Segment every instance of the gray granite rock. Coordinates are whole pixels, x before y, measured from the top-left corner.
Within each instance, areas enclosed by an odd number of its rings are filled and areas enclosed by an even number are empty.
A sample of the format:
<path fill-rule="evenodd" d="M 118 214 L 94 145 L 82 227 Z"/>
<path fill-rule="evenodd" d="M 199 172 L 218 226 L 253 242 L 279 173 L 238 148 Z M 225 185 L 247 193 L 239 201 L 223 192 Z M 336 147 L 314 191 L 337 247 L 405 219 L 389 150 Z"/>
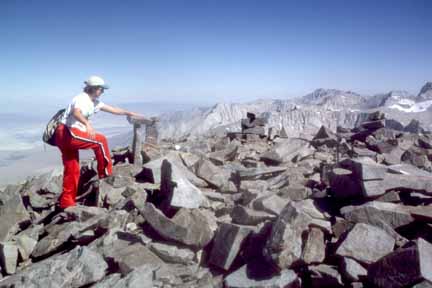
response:
<path fill-rule="evenodd" d="M 325 257 L 326 247 L 324 240 L 324 234 L 322 230 L 318 228 L 311 227 L 308 233 L 307 238 L 305 242 L 302 254 L 302 260 L 307 264 L 313 264 L 322 263 Z"/>
<path fill-rule="evenodd" d="M 411 223 L 415 220 L 411 215 L 409 210 L 406 206 L 398 204 L 381 202 L 377 201 L 372 201 L 365 204 L 357 206 L 347 206 L 343 207 L 340 211 L 344 218 L 350 221 L 358 223 L 365 223 L 373 225 L 385 229 L 382 224 L 383 222 L 387 224 L 394 229 Z"/>
<path fill-rule="evenodd" d="M 261 211 L 257 211 L 240 205 L 236 205 L 233 210 L 231 214 L 232 219 L 233 223 L 243 225 L 249 225 L 253 226 L 258 225 L 258 224 L 275 218 L 275 214 L 270 214 L 266 212 Z"/>
<path fill-rule="evenodd" d="M 213 237 L 216 225 L 215 219 L 210 217 L 196 209 L 182 209 L 171 219 L 167 217 L 152 204 L 146 203 L 145 208 L 140 211 L 148 223 L 163 237 L 168 240 L 173 240 L 189 246 L 198 247 L 203 247 L 207 245 Z"/>
<path fill-rule="evenodd" d="M 240 180 L 265 180 L 269 178 L 272 178 L 278 175 L 279 175 L 287 170 L 287 167 L 270 167 L 264 168 L 266 167 L 260 168 L 262 167 L 258 168 L 250 168 L 240 171 L 239 172 L 239 176 Z"/>
<path fill-rule="evenodd" d="M 32 253 L 32 256 L 37 258 L 52 254 L 58 251 L 65 243 L 69 241 L 73 234 L 78 234 L 80 228 L 79 223 L 73 222 L 69 222 L 64 224 L 52 225 L 50 228 L 49 234 L 40 240 L 35 247 Z"/>
<path fill-rule="evenodd" d="M 195 257 L 195 253 L 190 249 L 167 243 L 156 242 L 152 242 L 148 244 L 150 250 L 154 253 L 165 262 L 172 263 L 188 264 L 192 263 Z"/>
<path fill-rule="evenodd" d="M 5 274 L 13 274 L 15 273 L 18 262 L 18 250 L 17 245 L 11 242 L 3 242 L 5 243 L 0 243 L 0 263 L 2 268 L 2 272 L 3 270 Z"/>
<path fill-rule="evenodd" d="M 230 171 L 221 168 L 215 165 L 208 160 L 203 158 L 196 163 L 195 167 L 196 175 L 200 178 L 204 180 L 212 186 L 218 189 L 222 192 L 228 192 L 232 193 L 238 190 L 236 185 L 233 181 L 232 174 Z"/>
<path fill-rule="evenodd" d="M 28 260 L 33 251 L 37 244 L 37 240 L 34 239 L 24 234 L 21 235 L 16 237 L 16 243 L 19 253 L 20 256 L 23 261 Z"/>
<path fill-rule="evenodd" d="M 278 195 L 282 197 L 293 201 L 297 201 L 304 200 L 308 198 L 312 195 L 312 191 L 310 188 L 303 185 L 298 184 L 294 183 L 294 184 L 288 186 L 281 189 L 278 193 Z"/>
<path fill-rule="evenodd" d="M 30 223 L 30 216 L 25 208 L 21 198 L 20 191 L 21 187 L 17 186 L 8 186 L 0 195 L 0 242 L 8 240 L 10 236 L 16 232 L 21 224 Z"/>
<path fill-rule="evenodd" d="M 232 161 L 236 158 L 237 152 L 239 147 L 237 145 L 233 144 L 228 144 L 225 149 L 220 150 L 207 154 L 207 156 L 211 162 L 212 161 L 215 165 L 222 165 L 227 161 Z"/>
<path fill-rule="evenodd" d="M 397 250 L 390 254 L 380 259 L 368 267 L 368 279 L 376 287 L 408 287 L 424 280 L 432 281 L 432 245 L 423 239 L 419 238 L 413 246 Z"/>
<path fill-rule="evenodd" d="M 313 154 L 315 149 L 309 145 L 309 142 L 303 139 L 295 138 L 289 138 L 287 139 L 282 139 L 276 142 L 275 146 L 271 148 L 271 149 L 260 156 L 260 159 L 266 163 L 277 165 L 286 162 L 290 162 L 302 152 L 302 157 L 306 154 Z M 299 151 L 304 148 L 306 150 Z"/>
<path fill-rule="evenodd" d="M 91 286 L 93 288 L 153 288 L 153 271 L 149 265 L 144 265 L 134 269 L 134 270 L 125 276 L 126 277 L 121 278 L 121 274 L 116 273 L 110 275 L 95 285 Z"/>
<path fill-rule="evenodd" d="M 348 281 L 353 282 L 357 282 L 362 279 L 359 278 L 365 278 L 367 275 L 367 269 L 366 269 L 359 263 L 353 259 L 347 257 L 343 257 L 341 261 L 340 268 L 341 272 L 342 271 L 343 275 Z"/>
<path fill-rule="evenodd" d="M 240 268 L 227 276 L 224 281 L 225 287 L 230 288 L 297 288 L 301 287 L 301 280 L 294 271 L 285 269 L 281 271 L 279 275 L 275 275 L 267 277 L 267 279 L 259 279 L 261 278 L 254 279 L 254 276 L 249 273 L 246 264 Z"/>
<path fill-rule="evenodd" d="M 269 195 L 263 196 L 257 199 L 253 202 L 253 208 L 257 210 L 262 211 L 273 214 L 274 215 L 279 215 L 283 209 L 290 201 L 289 199 L 286 199 L 279 196 L 275 194 L 271 194 Z"/>
<path fill-rule="evenodd" d="M 336 250 L 336 254 L 340 256 L 349 257 L 353 258 L 363 263 L 370 264 L 376 261 L 382 257 L 392 252 L 395 244 L 395 239 L 383 230 L 374 226 L 362 223 L 360 223 L 355 225 L 353 229 L 348 234 L 346 238 Z"/>
<path fill-rule="evenodd" d="M 337 287 L 344 287 L 341 276 L 337 270 L 337 269 L 332 266 L 322 264 L 315 266 L 310 266 L 309 269 L 311 273 L 310 280 L 311 287 L 317 288 L 326 287 L 330 288 Z"/>
<path fill-rule="evenodd" d="M 432 282 L 426 280 L 424 281 L 423 281 L 411 287 L 414 288 L 432 288 Z"/>
<path fill-rule="evenodd" d="M 307 230 L 313 218 L 304 213 L 290 202 L 283 210 L 274 223 L 269 237 L 268 238 L 263 251 L 264 256 L 271 262 L 275 264 L 280 269 L 285 269 L 290 267 L 301 259 L 303 243 L 302 237 L 303 233 Z"/>
<path fill-rule="evenodd" d="M 225 270 L 229 270 L 234 260 L 238 254 L 244 241 L 247 237 L 253 230 L 249 227 L 225 223 L 221 223 L 216 233 L 212 249 L 210 254 L 209 263 L 214 265 Z"/>
<path fill-rule="evenodd" d="M 164 266 L 164 262 L 147 247 L 141 243 L 137 242 L 132 242 L 127 245 L 117 245 L 119 246 L 114 245 L 114 250 L 108 252 L 107 256 L 113 260 L 119 267 L 120 271 L 122 275 L 126 275 L 138 268 L 144 265 L 151 265 L 152 270 L 156 270 L 163 266 Z"/>
<path fill-rule="evenodd" d="M 48 172 L 38 176 L 33 177 L 25 183 L 25 185 L 23 188 L 23 194 L 29 195 L 33 194 L 37 194 L 39 192 L 49 193 L 57 195 L 60 195 L 62 191 L 62 182 L 63 172 L 61 168 L 55 168 Z"/>
<path fill-rule="evenodd" d="M 188 208 L 198 208 L 204 202 L 204 197 L 200 189 L 193 185 L 176 165 L 171 163 L 166 159 L 162 161 L 161 174 L 161 194 L 167 197 L 167 204 L 174 207 L 181 208 L 181 207 Z"/>
<path fill-rule="evenodd" d="M 103 257 L 85 247 L 79 246 L 66 254 L 58 255 L 37 263 L 31 265 L 11 276 L 0 281 L 0 287 L 33 288 L 60 287 L 70 287 L 72 288 L 85 286 L 101 280 L 105 276 L 108 266 Z"/>

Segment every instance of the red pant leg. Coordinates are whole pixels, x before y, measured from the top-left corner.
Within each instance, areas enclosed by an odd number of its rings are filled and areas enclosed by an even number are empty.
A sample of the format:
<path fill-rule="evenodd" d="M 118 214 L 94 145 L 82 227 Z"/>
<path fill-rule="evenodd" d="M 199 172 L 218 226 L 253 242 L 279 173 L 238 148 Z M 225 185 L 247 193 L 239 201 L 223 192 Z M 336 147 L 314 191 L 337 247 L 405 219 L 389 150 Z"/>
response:
<path fill-rule="evenodd" d="M 76 205 L 76 201 L 75 201 L 77 193 L 80 174 L 79 157 L 79 153 L 78 149 L 74 149 L 68 145 L 71 139 L 66 127 L 64 125 L 60 125 L 56 131 L 56 143 L 62 154 L 62 159 L 64 168 L 63 175 L 63 190 L 59 200 L 60 208 L 65 208 Z"/>
<path fill-rule="evenodd" d="M 107 141 L 106 137 L 100 133 L 96 133 L 95 137 L 93 140 L 87 132 L 84 132 L 76 128 L 69 128 L 70 133 L 72 138 L 70 144 L 72 147 L 80 149 L 91 149 L 94 151 L 98 165 L 98 174 L 99 178 L 103 178 L 112 174 L 112 161 L 110 156 L 110 152 Z"/>
<path fill-rule="evenodd" d="M 112 163 L 106 138 L 104 135 L 97 133 L 95 139 L 91 139 L 88 133 L 75 128 L 70 128 L 63 125 L 60 125 L 56 132 L 56 143 L 62 153 L 64 168 L 63 191 L 60 200 L 60 206 L 63 208 L 70 206 L 74 206 L 77 192 L 80 173 L 78 150 L 81 149 L 91 149 L 94 151 L 98 165 L 98 172 L 99 178 L 103 178 L 112 174 Z"/>
<path fill-rule="evenodd" d="M 96 141 L 102 144 L 97 146 L 93 148 L 97 161 L 98 165 L 98 172 L 99 178 L 103 178 L 112 174 L 112 161 L 110 156 L 109 149 L 106 137 L 102 134 L 96 133 L 95 138 Z"/>

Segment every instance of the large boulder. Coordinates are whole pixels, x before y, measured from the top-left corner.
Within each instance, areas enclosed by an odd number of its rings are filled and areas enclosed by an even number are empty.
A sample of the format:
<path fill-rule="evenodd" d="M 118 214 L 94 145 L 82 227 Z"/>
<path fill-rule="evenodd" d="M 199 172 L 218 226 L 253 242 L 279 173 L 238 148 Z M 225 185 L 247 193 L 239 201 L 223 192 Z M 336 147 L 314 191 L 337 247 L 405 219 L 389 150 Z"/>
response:
<path fill-rule="evenodd" d="M 19 226 L 30 222 L 30 216 L 24 206 L 20 193 L 21 186 L 15 186 L 9 185 L 0 195 L 0 242 L 7 241 L 11 235 L 17 233 Z"/>
<path fill-rule="evenodd" d="M 349 232 L 347 236 L 337 249 L 336 254 L 340 256 L 349 257 L 353 258 L 365 264 L 370 264 L 376 261 L 382 257 L 392 252 L 395 244 L 395 239 L 383 230 L 374 226 L 362 223 L 360 223 L 355 225 L 353 229 Z"/>
<path fill-rule="evenodd" d="M 382 224 L 384 223 L 395 229 L 402 226 L 412 223 L 414 219 L 411 215 L 410 210 L 406 206 L 398 204 L 374 201 L 362 205 L 356 206 L 346 206 L 341 209 L 341 214 L 348 220 L 357 223 L 364 223 L 376 226 L 385 229 Z"/>
<path fill-rule="evenodd" d="M 422 239 L 420 237 L 415 245 L 402 249 L 397 250 L 390 254 L 380 259 L 368 267 L 368 280 L 376 287 L 408 287 L 424 280 L 432 282 L 432 244 Z"/>
<path fill-rule="evenodd" d="M 218 189 L 222 192 L 230 192 L 232 193 L 237 192 L 237 187 L 235 183 L 234 184 L 234 179 L 232 173 L 228 170 L 219 167 L 215 165 L 210 161 L 203 158 L 196 163 L 195 167 L 196 175 L 207 182 L 209 185 Z"/>
<path fill-rule="evenodd" d="M 196 208 L 200 207 L 203 202 L 205 198 L 200 190 L 190 182 L 182 172 L 182 170 L 175 165 L 166 159 L 162 161 L 161 184 L 160 190 L 161 194 L 165 196 L 168 205 L 178 208 Z"/>
<path fill-rule="evenodd" d="M 105 276 L 108 266 L 102 256 L 85 247 L 79 246 L 66 254 L 58 255 L 40 262 L 31 265 L 11 276 L 0 281 L 0 287 L 33 288 L 58 287 L 83 287 L 101 280 Z"/>
<path fill-rule="evenodd" d="M 151 203 L 146 203 L 145 208 L 140 210 L 140 212 L 151 226 L 155 230 L 165 239 L 179 242 L 189 246 L 202 248 L 210 242 L 214 235 L 216 228 L 216 221 L 213 217 L 207 213 L 204 213 L 197 209 L 180 209 L 172 219 L 167 217 Z"/>
<path fill-rule="evenodd" d="M 280 269 L 290 268 L 295 265 L 301 264 L 305 260 L 301 257 L 306 256 L 307 260 L 314 262 L 317 258 L 321 259 L 323 251 L 320 250 L 322 247 L 321 243 L 308 243 L 307 250 L 303 252 L 307 239 L 304 239 L 304 235 L 309 231 L 309 227 L 316 227 L 325 231 L 331 230 L 330 223 L 324 220 L 321 214 L 313 205 L 312 201 L 303 201 L 298 203 L 289 202 L 274 223 L 264 248 L 263 253 L 267 260 Z M 312 251 L 317 247 L 319 251 Z"/>
<path fill-rule="evenodd" d="M 221 223 L 216 233 L 213 246 L 210 254 L 209 263 L 225 270 L 229 270 L 231 266 L 239 252 L 241 248 L 243 243 L 247 237 L 253 230 L 249 227 L 243 226 L 226 223 Z"/>

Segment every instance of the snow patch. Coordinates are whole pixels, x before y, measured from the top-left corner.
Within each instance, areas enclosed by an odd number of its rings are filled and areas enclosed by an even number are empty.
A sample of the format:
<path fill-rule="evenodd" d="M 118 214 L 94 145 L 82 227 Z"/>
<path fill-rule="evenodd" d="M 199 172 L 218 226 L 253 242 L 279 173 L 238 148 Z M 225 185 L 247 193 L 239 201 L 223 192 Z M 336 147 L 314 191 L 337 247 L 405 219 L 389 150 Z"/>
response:
<path fill-rule="evenodd" d="M 407 99 L 403 99 L 404 101 L 401 100 L 398 104 L 394 104 L 388 107 L 391 109 L 395 109 L 399 110 L 403 112 L 410 112 L 414 113 L 423 112 L 427 110 L 432 104 L 432 100 L 425 101 L 417 103 L 414 103 L 415 102 Z M 400 106 L 402 105 L 406 106 L 404 107 Z M 411 101 L 412 103 L 408 103 Z"/>

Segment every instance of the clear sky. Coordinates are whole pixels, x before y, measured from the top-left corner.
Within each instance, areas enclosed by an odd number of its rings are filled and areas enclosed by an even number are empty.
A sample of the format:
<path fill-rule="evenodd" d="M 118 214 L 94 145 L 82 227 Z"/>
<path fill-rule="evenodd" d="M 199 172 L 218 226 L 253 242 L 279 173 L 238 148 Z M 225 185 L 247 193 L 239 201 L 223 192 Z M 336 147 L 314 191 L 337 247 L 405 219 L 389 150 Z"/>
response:
<path fill-rule="evenodd" d="M 106 102 L 153 101 L 165 101 L 211 103 L 223 101 L 234 102 L 252 100 L 259 98 L 284 98 L 306 94 L 317 88 L 336 88 L 365 93 L 378 93 L 400 88 L 417 94 L 424 82 L 432 80 L 432 1 L 424 0 L 361 0 L 290 1 L 256 0 L 184 0 L 125 1 L 0 0 L 0 106 L 12 110 L 19 105 L 38 110 L 42 106 L 68 103 L 72 97 L 82 89 L 83 81 L 91 74 L 103 76 L 112 87 L 104 97 Z"/>

